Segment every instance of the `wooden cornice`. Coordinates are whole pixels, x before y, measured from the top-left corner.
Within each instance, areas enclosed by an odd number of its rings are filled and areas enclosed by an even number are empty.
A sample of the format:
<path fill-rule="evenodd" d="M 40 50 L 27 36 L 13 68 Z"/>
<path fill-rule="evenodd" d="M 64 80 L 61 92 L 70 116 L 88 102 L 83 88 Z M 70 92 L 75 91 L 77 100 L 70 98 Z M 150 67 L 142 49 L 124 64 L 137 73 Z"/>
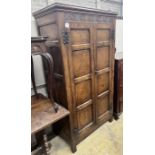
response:
<path fill-rule="evenodd" d="M 74 12 L 75 11 L 85 12 L 89 13 L 87 12 L 95 13 L 106 14 L 112 16 L 116 16 L 117 14 L 117 13 L 109 11 L 105 11 L 101 9 L 97 9 L 84 7 L 72 5 L 65 4 L 59 3 L 55 3 L 53 4 L 48 6 L 44 8 L 33 13 L 34 18 L 35 17 L 39 17 L 43 16 L 48 13 L 56 11 L 64 11 L 68 10 L 67 11 L 69 10 Z"/>

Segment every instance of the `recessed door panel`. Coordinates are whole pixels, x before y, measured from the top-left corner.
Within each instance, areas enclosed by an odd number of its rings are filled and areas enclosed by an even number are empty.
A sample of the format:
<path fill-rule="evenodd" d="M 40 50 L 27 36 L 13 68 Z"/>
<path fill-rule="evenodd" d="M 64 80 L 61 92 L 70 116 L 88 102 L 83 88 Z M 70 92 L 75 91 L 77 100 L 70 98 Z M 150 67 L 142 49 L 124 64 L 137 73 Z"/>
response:
<path fill-rule="evenodd" d="M 93 122 L 93 114 L 92 105 L 89 105 L 89 106 L 77 112 L 78 122 L 78 129 L 80 132 L 80 130 L 88 125 Z"/>
<path fill-rule="evenodd" d="M 89 74 L 90 74 L 91 70 L 90 59 L 91 61 L 90 56 L 90 50 L 88 49 L 83 50 L 75 51 L 72 53 L 73 57 L 73 71 L 75 79 L 77 77 L 83 76 Z"/>
<path fill-rule="evenodd" d="M 71 33 L 70 31 L 71 35 L 71 39 L 72 37 L 71 44 L 81 44 L 90 43 L 90 34 L 89 29 L 83 29 L 85 28 L 80 29 L 79 27 L 79 29 L 77 28 L 73 29 L 75 28 L 71 29 Z"/>
<path fill-rule="evenodd" d="M 97 95 L 98 95 L 108 90 L 109 90 L 109 73 L 104 73 L 102 74 L 97 76 Z"/>
<path fill-rule="evenodd" d="M 108 108 L 109 104 L 109 95 L 105 95 L 104 97 L 104 95 L 102 96 L 97 98 L 97 117 L 101 117 L 102 116 L 107 112 L 109 107 Z"/>
<path fill-rule="evenodd" d="M 97 70 L 100 70 L 110 66 L 110 51 L 108 50 L 110 50 L 109 46 L 100 46 L 102 47 L 97 47 L 97 61 L 96 62 L 97 66 Z"/>
<path fill-rule="evenodd" d="M 99 28 L 98 28 L 96 32 L 97 33 L 96 36 L 97 42 L 105 41 L 109 41 L 110 37 L 110 33 L 109 29 Z"/>
<path fill-rule="evenodd" d="M 75 83 L 76 95 L 76 106 L 78 106 L 84 103 L 92 98 L 92 91 L 91 80 L 85 80 L 81 82 L 80 82 L 76 84 Z"/>

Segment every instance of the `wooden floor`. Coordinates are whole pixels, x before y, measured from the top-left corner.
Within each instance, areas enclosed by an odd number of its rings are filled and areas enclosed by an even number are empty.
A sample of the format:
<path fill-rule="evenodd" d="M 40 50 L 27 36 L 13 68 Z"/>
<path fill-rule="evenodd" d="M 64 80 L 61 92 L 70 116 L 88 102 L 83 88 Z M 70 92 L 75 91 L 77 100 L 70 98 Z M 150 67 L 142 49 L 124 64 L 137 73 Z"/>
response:
<path fill-rule="evenodd" d="M 77 146 L 77 152 L 73 154 L 75 155 L 123 155 L 123 116 L 120 116 L 120 119 L 117 121 L 114 120 L 112 123 L 107 122 L 107 123 L 103 125 L 89 136 L 89 137 L 84 140 L 79 144 Z M 64 140 L 57 136 L 58 137 L 56 137 L 50 141 L 52 145 L 51 154 L 52 155 L 72 155 L 73 153 L 71 151 L 69 146 Z"/>

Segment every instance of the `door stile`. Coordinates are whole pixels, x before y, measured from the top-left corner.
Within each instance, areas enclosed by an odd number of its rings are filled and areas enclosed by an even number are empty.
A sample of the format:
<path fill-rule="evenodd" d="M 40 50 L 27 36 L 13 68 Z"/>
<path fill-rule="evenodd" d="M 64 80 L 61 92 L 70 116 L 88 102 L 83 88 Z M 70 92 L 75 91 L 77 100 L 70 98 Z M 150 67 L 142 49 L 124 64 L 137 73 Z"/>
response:
<path fill-rule="evenodd" d="M 113 82 L 114 78 L 113 74 L 114 68 L 114 60 L 113 45 L 113 40 L 114 42 L 113 37 L 113 30 L 111 27 L 110 32 L 110 66 L 111 70 L 110 68 L 109 84 L 109 88 L 110 92 L 109 97 L 110 102 L 109 106 L 109 110 L 112 116 L 113 114 Z"/>
<path fill-rule="evenodd" d="M 97 52 L 96 47 L 97 49 L 96 44 L 97 41 L 96 36 L 96 30 L 95 25 L 97 24 L 93 24 L 93 29 L 92 27 L 93 31 L 92 29 L 93 35 L 93 53 L 94 67 L 94 100 L 95 104 L 94 107 L 94 111 L 95 115 L 94 113 L 95 119 L 95 124 L 97 124 L 97 114 L 96 113 L 97 109 L 96 105 L 97 107 L 96 103 L 97 105 L 97 88 L 96 84 L 97 80 L 96 71 L 97 66 L 96 68 L 96 61 L 97 59 L 96 54 Z"/>
<path fill-rule="evenodd" d="M 90 28 L 91 39 L 90 37 L 91 41 L 90 43 L 91 45 L 91 70 L 92 78 L 91 76 L 92 80 L 92 93 L 93 107 L 93 121 L 96 125 L 96 105 L 95 92 L 96 88 L 95 90 L 95 66 L 94 51 L 94 38 L 93 40 L 94 36 L 94 25 L 92 24 Z"/>
<path fill-rule="evenodd" d="M 71 103 L 72 105 L 72 111 L 73 115 L 70 117 L 73 117 L 73 123 L 74 121 L 73 125 L 73 129 L 74 131 L 72 132 L 77 133 L 78 129 L 77 130 L 78 123 L 76 117 L 76 113 L 75 108 L 76 110 L 75 101 L 76 103 L 75 98 L 73 94 L 75 93 L 75 89 L 73 81 L 74 79 L 73 71 L 72 62 L 73 64 L 72 60 L 72 56 L 71 41 L 70 28 L 66 28 L 66 32 L 68 33 L 68 37 L 69 41 L 68 44 L 66 44 L 68 50 L 67 54 L 68 52 L 68 60 L 69 68 L 68 66 L 70 74 L 69 73 L 71 81 L 71 86 L 70 90 L 71 88 L 72 99 L 73 103 Z"/>

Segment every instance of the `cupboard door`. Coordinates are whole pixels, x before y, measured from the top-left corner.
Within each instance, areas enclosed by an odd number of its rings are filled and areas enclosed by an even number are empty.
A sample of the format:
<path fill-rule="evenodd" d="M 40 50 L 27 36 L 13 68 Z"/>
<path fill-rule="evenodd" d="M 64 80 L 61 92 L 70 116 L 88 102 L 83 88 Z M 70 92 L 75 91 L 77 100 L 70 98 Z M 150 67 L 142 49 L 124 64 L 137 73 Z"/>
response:
<path fill-rule="evenodd" d="M 91 24 L 83 23 L 72 22 L 68 23 L 65 23 L 68 25 L 69 37 L 70 42 L 68 46 L 69 50 L 68 49 L 69 61 L 70 75 L 72 86 L 73 109 L 73 113 L 74 113 L 73 117 L 74 123 L 73 121 L 75 131 L 78 133 L 85 131 L 93 125 L 95 119 L 94 102 L 94 70 L 93 51 L 92 28 Z"/>
<path fill-rule="evenodd" d="M 94 49 L 95 69 L 95 90 L 96 110 L 96 120 L 99 121 L 103 119 L 104 119 L 104 117 L 108 112 L 112 111 L 112 95 L 113 97 L 112 91 L 112 83 L 113 73 L 112 75 L 113 69 L 113 63 L 114 59 L 113 57 L 112 42 L 113 44 L 112 35 L 112 26 L 107 24 L 95 24 L 94 29 Z"/>

